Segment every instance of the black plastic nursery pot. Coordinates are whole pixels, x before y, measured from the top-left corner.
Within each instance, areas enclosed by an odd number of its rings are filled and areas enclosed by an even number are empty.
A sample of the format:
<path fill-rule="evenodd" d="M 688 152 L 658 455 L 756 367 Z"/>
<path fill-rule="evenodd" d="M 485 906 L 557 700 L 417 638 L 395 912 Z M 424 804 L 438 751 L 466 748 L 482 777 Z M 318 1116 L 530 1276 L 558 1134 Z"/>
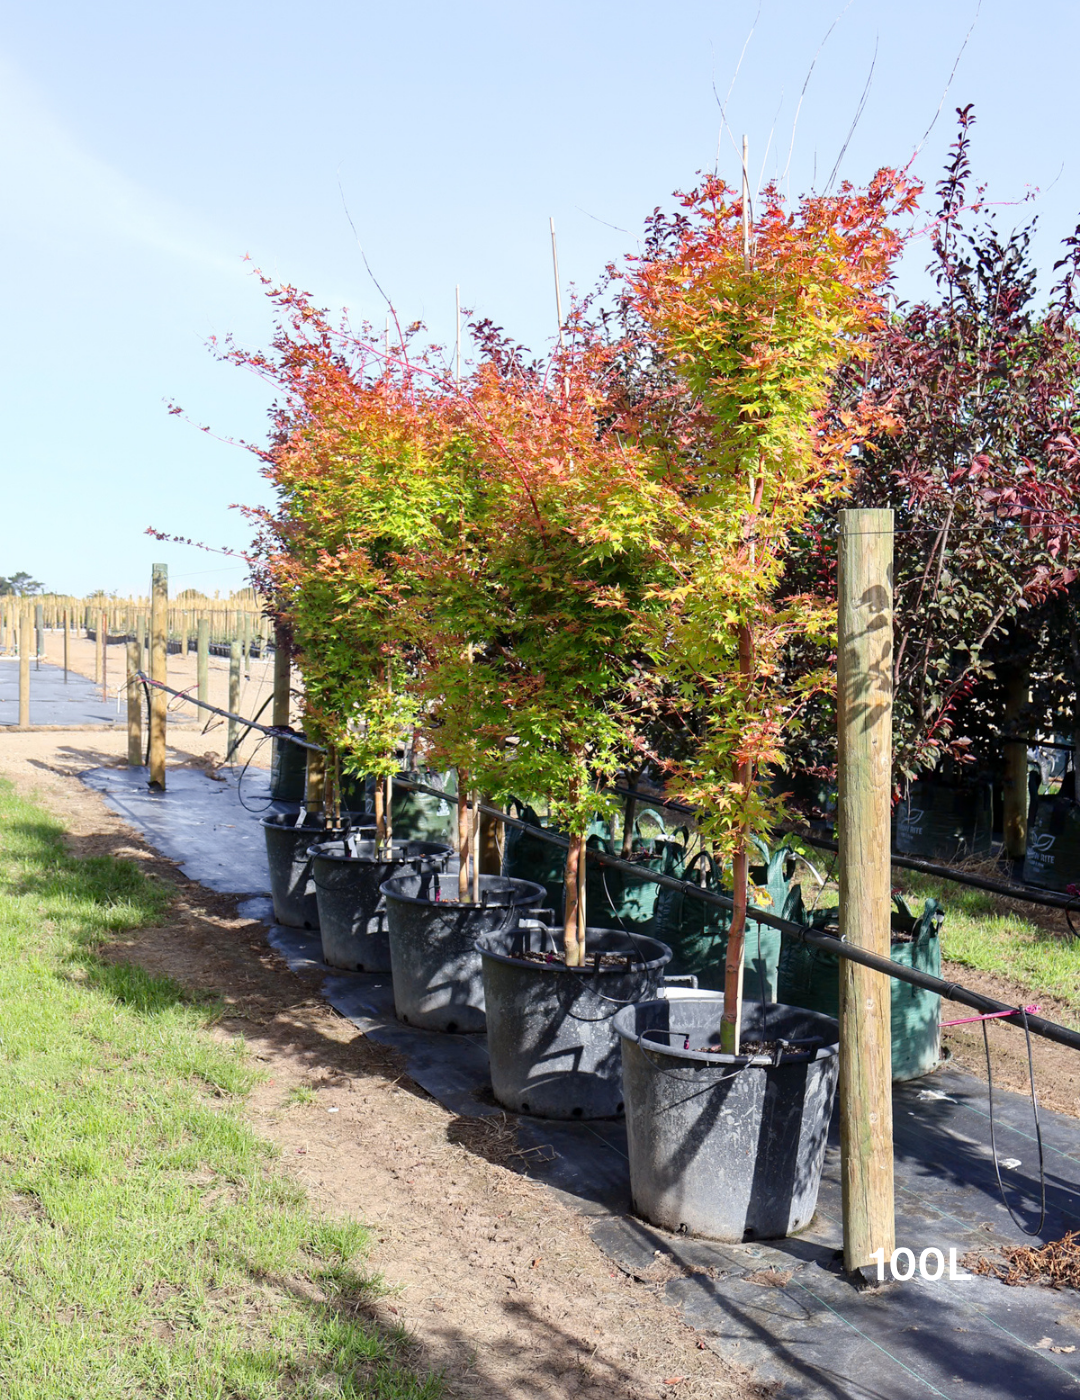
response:
<path fill-rule="evenodd" d="M 709 1048 L 719 1045 L 722 1001 L 689 997 L 658 999 L 623 1009 L 614 1020 L 621 1039 L 632 1202 L 635 1213 L 663 1229 L 729 1241 L 778 1238 L 806 1229 L 815 1212 L 836 1087 L 838 1067 L 838 1022 L 821 1014 L 779 1004 L 744 1004 L 742 1035 L 774 1044 L 776 1052 L 758 1057 L 723 1055 Z"/>
<path fill-rule="evenodd" d="M 482 1031 L 485 1027 L 485 1006 L 481 958 L 476 946 L 478 936 L 514 931 L 523 915 L 545 900 L 545 889 L 537 883 L 491 875 L 479 875 L 479 903 L 458 903 L 456 877 L 447 879 L 434 870 L 399 875 L 382 884 L 384 896 L 396 1015 L 407 1024 L 450 1033 Z"/>
<path fill-rule="evenodd" d="M 615 1015 L 626 1006 L 657 997 L 672 950 L 655 939 L 606 929 L 586 929 L 587 966 L 567 967 L 561 960 L 562 932 L 525 920 L 515 932 L 485 935 L 476 943 L 482 960 L 492 1087 L 497 1101 L 511 1111 L 552 1119 L 616 1118 L 625 1111 Z"/>
<path fill-rule="evenodd" d="M 318 910 L 309 848 L 315 840 L 341 836 L 347 823 L 349 830 L 359 830 L 373 837 L 375 818 L 369 811 L 343 814 L 343 827 L 329 830 L 323 813 L 298 810 L 289 812 L 271 812 L 261 819 L 265 840 L 276 923 L 290 927 L 312 929 L 318 928 Z"/>
<path fill-rule="evenodd" d="M 275 737 L 272 741 L 271 771 L 269 788 L 271 799 L 278 802 L 303 803 L 306 793 L 306 773 L 307 749 L 284 738 Z"/>
<path fill-rule="evenodd" d="M 443 869 L 451 853 L 449 846 L 438 842 L 398 841 L 377 847 L 374 840 L 351 837 L 310 846 L 324 962 L 334 967 L 360 972 L 390 972 L 391 964 L 384 903 L 380 886 L 387 880 L 401 874 Z"/>

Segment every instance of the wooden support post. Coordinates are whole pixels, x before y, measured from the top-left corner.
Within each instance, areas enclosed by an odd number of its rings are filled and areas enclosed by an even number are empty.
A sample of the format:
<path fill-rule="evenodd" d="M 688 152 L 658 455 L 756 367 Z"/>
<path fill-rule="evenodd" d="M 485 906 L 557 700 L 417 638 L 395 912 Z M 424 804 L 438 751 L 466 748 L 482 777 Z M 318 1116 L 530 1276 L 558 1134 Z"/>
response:
<path fill-rule="evenodd" d="M 40 603 L 35 605 L 35 669 L 39 670 L 44 653 L 44 607 Z"/>
<path fill-rule="evenodd" d="M 838 669 L 838 806 L 840 938 L 888 959 L 891 946 L 891 878 L 890 847 L 893 663 L 893 511 L 851 508 L 842 512 L 839 550 Z M 840 973 L 840 1055 L 839 1076 L 844 1257 L 848 1272 L 870 1266 L 878 1249 L 889 1259 L 895 1247 L 891 1066 L 891 983 L 887 976 L 841 958 Z"/>
<path fill-rule="evenodd" d="M 289 728 L 291 707 L 290 686 L 290 660 L 288 650 L 284 642 L 285 634 L 283 627 L 277 626 L 275 633 L 274 686 L 273 691 L 272 726 L 276 728 Z"/>
<path fill-rule="evenodd" d="M 1003 757 L 1003 841 L 1005 853 L 1010 859 L 1023 860 L 1026 853 L 1028 805 L 1029 801 L 1027 747 L 1023 742 L 1005 742 Z M 1005 678 L 1004 715 L 1004 728 L 1007 735 L 1013 729 L 1029 699 L 1029 670 L 1026 664 L 1021 663 L 1010 669 Z"/>
<path fill-rule="evenodd" d="M 96 632 L 95 639 L 95 686 L 101 686 L 103 674 L 103 659 L 104 637 L 100 613 L 96 619 L 95 628 Z"/>
<path fill-rule="evenodd" d="M 30 726 L 30 621 L 28 608 L 24 605 L 19 608 L 18 621 L 19 670 L 19 726 L 24 729 Z"/>
<path fill-rule="evenodd" d="M 147 673 L 149 669 L 148 660 L 147 618 L 145 613 L 140 612 L 137 616 L 136 628 L 137 638 L 140 649 L 140 669 Z"/>
<path fill-rule="evenodd" d="M 142 693 L 141 684 L 136 678 L 136 674 L 140 668 L 140 648 L 136 640 L 132 639 L 127 642 L 127 676 L 126 699 L 127 709 L 128 763 L 129 767 L 140 767 L 143 763 L 142 730 Z"/>
<path fill-rule="evenodd" d="M 233 714 L 239 714 L 241 679 L 242 646 L 240 641 L 234 638 L 230 645 L 228 709 Z M 226 761 L 235 760 L 235 751 L 239 734 L 239 725 L 235 719 L 230 718 L 227 723 L 227 746 Z"/>
<path fill-rule="evenodd" d="M 152 680 L 167 684 L 167 631 L 168 585 L 167 564 L 154 564 L 152 570 L 150 674 Z M 150 764 L 149 785 L 152 789 L 164 791 L 166 784 L 165 772 L 167 695 L 163 690 L 151 688 L 149 725 L 150 739 Z"/>
<path fill-rule="evenodd" d="M 100 615 L 101 653 L 101 679 L 102 695 L 104 700 L 108 700 L 107 681 L 107 652 L 108 630 L 109 624 L 107 611 L 103 610 Z"/>
<path fill-rule="evenodd" d="M 210 627 L 209 619 L 204 615 L 198 618 L 197 643 L 197 698 L 205 703 L 209 703 L 209 692 L 208 674 Z"/>
<path fill-rule="evenodd" d="M 63 659 L 63 682 L 66 686 L 68 682 L 69 646 L 69 612 L 65 609 L 62 615 Z"/>

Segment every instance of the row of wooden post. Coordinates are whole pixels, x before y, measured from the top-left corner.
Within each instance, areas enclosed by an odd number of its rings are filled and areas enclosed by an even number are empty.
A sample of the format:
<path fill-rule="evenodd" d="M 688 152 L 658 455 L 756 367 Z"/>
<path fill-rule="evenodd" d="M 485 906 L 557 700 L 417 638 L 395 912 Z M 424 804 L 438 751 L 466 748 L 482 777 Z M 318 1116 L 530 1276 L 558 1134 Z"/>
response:
<path fill-rule="evenodd" d="M 838 829 L 840 884 L 840 937 L 887 959 L 891 950 L 891 872 L 890 849 L 892 711 L 892 576 L 893 512 L 886 510 L 843 510 L 839 546 L 838 677 Z M 889 1259 L 895 1247 L 891 1081 L 891 990 L 889 976 L 841 959 L 839 1081 L 845 1266 L 850 1270 L 868 1267 L 879 1249 Z M 167 567 L 153 566 L 150 614 L 150 678 L 167 682 L 168 600 Z M 151 686 L 149 726 L 149 786 L 163 792 L 166 784 L 166 691 Z M 128 760 L 139 766 L 143 759 L 136 674 L 140 669 L 142 633 L 128 648 Z M 290 718 L 290 665 L 285 645 L 275 647 L 273 726 L 287 728 Z M 29 726 L 30 614 L 26 607 L 19 610 L 19 726 Z M 234 641 L 230 661 L 229 711 L 238 711 L 241 645 Z M 199 694 L 205 697 L 204 658 L 208 654 L 209 625 L 199 619 Z M 308 764 L 308 805 L 322 785 L 322 769 L 318 761 Z M 494 820 L 482 827 L 481 848 L 495 847 Z M 237 723 L 229 720 L 229 751 L 236 742 Z M 105 616 L 98 626 L 99 649 L 104 653 Z"/>

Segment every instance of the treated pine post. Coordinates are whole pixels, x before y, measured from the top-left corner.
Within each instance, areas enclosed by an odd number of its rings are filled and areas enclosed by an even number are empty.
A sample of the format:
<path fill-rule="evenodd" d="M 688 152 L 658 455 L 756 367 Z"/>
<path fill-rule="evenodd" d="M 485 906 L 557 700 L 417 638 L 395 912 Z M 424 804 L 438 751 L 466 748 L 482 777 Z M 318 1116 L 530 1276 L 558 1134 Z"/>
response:
<path fill-rule="evenodd" d="M 140 650 L 137 640 L 131 639 L 126 643 L 127 665 L 126 703 L 127 707 L 128 765 L 132 767 L 142 766 L 143 760 L 142 733 L 142 710 L 140 684 L 136 677 L 140 667 Z"/>
<path fill-rule="evenodd" d="M 101 648 L 101 679 L 102 695 L 104 700 L 108 700 L 107 683 L 107 658 L 108 628 L 109 624 L 107 612 L 103 610 L 100 616 Z"/>
<path fill-rule="evenodd" d="M 197 698 L 204 703 L 209 703 L 209 691 L 208 672 L 210 628 L 209 618 L 202 616 L 198 619 L 197 642 Z"/>
<path fill-rule="evenodd" d="M 44 607 L 40 603 L 35 605 L 35 669 L 40 670 L 41 659 L 44 653 Z"/>
<path fill-rule="evenodd" d="M 891 879 L 890 846 L 893 665 L 893 511 L 882 509 L 842 510 L 839 544 L 838 673 L 838 806 L 840 938 L 887 959 L 891 949 Z M 889 1259 L 895 1247 L 891 1066 L 891 986 L 889 977 L 841 958 L 839 1009 L 840 1025 L 839 1074 L 844 1260 L 849 1273 L 870 1265 L 878 1249 Z"/>
<path fill-rule="evenodd" d="M 100 614 L 96 620 L 95 653 L 95 686 L 100 686 L 102 682 L 103 670 L 103 657 L 104 637 Z"/>
<path fill-rule="evenodd" d="M 1025 743 L 1011 741 L 1007 738 L 1004 746 L 1003 805 L 1003 842 L 1006 854 L 1010 859 L 1023 860 L 1026 852 L 1028 802 L 1029 804 L 1027 748 Z M 1004 728 L 1008 736 L 1029 700 L 1029 667 L 1021 662 L 1006 675 L 1004 706 Z"/>
<path fill-rule="evenodd" d="M 18 618 L 19 671 L 19 726 L 26 729 L 30 724 L 30 621 L 28 609 L 25 605 L 20 608 Z"/>
<path fill-rule="evenodd" d="M 140 668 L 144 673 L 148 671 L 147 617 L 145 613 L 140 612 L 137 616 L 136 629 L 138 642 L 140 649 Z"/>
<path fill-rule="evenodd" d="M 279 624 L 275 630 L 275 644 L 272 725 L 276 728 L 288 728 L 290 720 L 290 660 L 288 650 L 285 644 L 285 630 Z"/>
<path fill-rule="evenodd" d="M 63 682 L 66 686 L 68 682 L 69 642 L 69 614 L 66 608 L 62 614 L 63 663 Z"/>
<path fill-rule="evenodd" d="M 234 637 L 230 645 L 229 690 L 228 708 L 232 715 L 239 714 L 242 652 L 240 641 Z M 227 729 L 227 759 L 233 757 L 239 734 L 238 722 L 230 717 Z"/>
<path fill-rule="evenodd" d="M 167 683 L 167 637 L 168 585 L 167 564 L 154 564 L 152 570 L 150 675 L 152 680 L 163 684 Z M 165 773 L 167 696 L 165 691 L 155 687 L 151 690 L 149 723 L 150 739 L 150 766 L 149 785 L 152 789 L 163 791 L 166 785 Z"/>

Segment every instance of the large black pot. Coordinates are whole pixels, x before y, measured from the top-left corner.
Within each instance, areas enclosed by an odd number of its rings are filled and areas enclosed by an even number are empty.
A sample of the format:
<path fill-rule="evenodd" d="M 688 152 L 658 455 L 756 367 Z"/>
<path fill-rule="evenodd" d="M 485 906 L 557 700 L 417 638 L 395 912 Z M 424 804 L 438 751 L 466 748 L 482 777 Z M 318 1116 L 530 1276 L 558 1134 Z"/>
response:
<path fill-rule="evenodd" d="M 658 999 L 621 1010 L 614 1023 L 621 1038 L 632 1200 L 635 1213 L 663 1229 L 730 1241 L 780 1237 L 801 1231 L 811 1222 L 816 1206 L 838 1071 L 837 1021 L 796 1007 L 746 1003 L 743 1012 L 743 1035 L 805 1043 L 780 1054 L 779 1063 L 756 1063 L 751 1059 L 701 1050 L 718 1043 L 722 1001 L 688 996 L 676 1000 Z"/>
<path fill-rule="evenodd" d="M 507 1109 L 546 1118 L 567 1119 L 617 1117 L 624 1107 L 615 1016 L 624 1006 L 656 997 L 662 984 L 664 967 L 671 959 L 671 949 L 654 939 L 605 929 L 586 929 L 587 967 L 566 967 L 562 961 L 527 961 L 519 955 L 526 951 L 545 955 L 561 950 L 561 933 L 534 923 L 524 923 L 514 932 L 483 936 L 477 944 L 482 960 L 492 1087 L 497 1100 Z M 595 970 L 591 958 L 607 953 L 619 955 L 620 965 Z"/>
<path fill-rule="evenodd" d="M 374 837 L 374 814 L 363 812 L 343 814 L 342 828 L 329 829 L 323 813 L 300 810 L 292 812 L 272 812 L 260 819 L 264 832 L 276 922 L 287 927 L 314 929 L 318 927 L 318 912 L 309 848 L 315 840 L 340 837 L 346 828 Z"/>
<path fill-rule="evenodd" d="M 1049 890 L 1067 894 L 1070 886 L 1080 883 L 1080 805 L 1067 796 L 1042 794 L 1034 796 L 1030 807 L 1023 875 L 1024 882 Z"/>
<path fill-rule="evenodd" d="M 473 1032 L 485 1029 L 485 1008 L 481 959 L 475 943 L 481 935 L 506 933 L 516 928 L 523 914 L 542 903 L 546 894 L 541 884 L 491 875 L 479 875 L 480 903 L 458 903 L 456 877 L 450 882 L 434 870 L 397 876 L 381 885 L 385 905 L 396 1014 L 407 1024 L 444 1032 Z"/>
<path fill-rule="evenodd" d="M 375 840 L 350 838 L 313 845 L 310 850 L 324 960 L 329 965 L 353 971 L 389 972 L 391 967 L 384 903 L 380 888 L 383 882 L 400 874 L 444 868 L 451 853 L 449 846 L 439 843 L 415 841 L 394 841 L 392 847 L 376 846 Z"/>

